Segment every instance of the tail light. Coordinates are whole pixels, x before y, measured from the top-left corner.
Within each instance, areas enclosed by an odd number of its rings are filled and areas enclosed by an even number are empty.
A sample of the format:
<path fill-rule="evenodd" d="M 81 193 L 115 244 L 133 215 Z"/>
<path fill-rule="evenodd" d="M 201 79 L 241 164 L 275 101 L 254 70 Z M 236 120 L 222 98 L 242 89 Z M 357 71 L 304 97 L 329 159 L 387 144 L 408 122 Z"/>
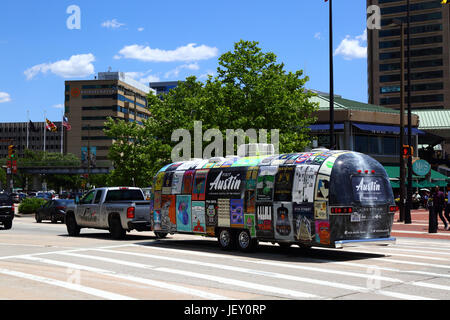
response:
<path fill-rule="evenodd" d="M 127 218 L 130 219 L 134 219 L 135 217 L 135 208 L 133 207 L 129 207 L 127 210 Z"/>
<path fill-rule="evenodd" d="M 389 209 L 390 212 L 397 212 L 399 209 L 399 207 L 397 206 L 390 206 Z"/>
<path fill-rule="evenodd" d="M 334 214 L 342 214 L 353 213 L 353 208 L 351 207 L 335 207 L 331 208 L 331 213 Z"/>

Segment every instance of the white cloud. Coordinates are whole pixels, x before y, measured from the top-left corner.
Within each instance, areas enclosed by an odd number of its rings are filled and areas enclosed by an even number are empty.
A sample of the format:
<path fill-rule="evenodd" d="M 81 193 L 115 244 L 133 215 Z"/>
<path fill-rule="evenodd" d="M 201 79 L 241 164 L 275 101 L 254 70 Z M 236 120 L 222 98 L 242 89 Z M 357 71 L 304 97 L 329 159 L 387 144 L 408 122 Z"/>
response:
<path fill-rule="evenodd" d="M 37 74 L 50 72 L 64 78 L 79 77 L 84 77 L 90 75 L 94 73 L 94 65 L 91 63 L 95 61 L 95 57 L 92 53 L 86 54 L 74 55 L 69 58 L 69 60 L 60 60 L 56 62 L 52 63 L 45 63 L 34 66 L 26 70 L 24 73 L 27 79 L 30 80 L 34 78 Z"/>
<path fill-rule="evenodd" d="M 367 58 L 367 30 L 361 35 L 357 36 L 354 38 L 348 35 L 342 41 L 336 50 L 335 50 L 334 56 L 341 55 L 346 60 L 358 59 Z"/>
<path fill-rule="evenodd" d="M 170 77 L 178 77 L 180 73 L 183 69 L 192 70 L 199 70 L 200 68 L 198 64 L 196 63 L 190 63 L 192 64 L 187 64 L 181 65 L 172 70 L 166 72 L 165 77 L 166 79 Z"/>
<path fill-rule="evenodd" d="M 200 81 L 201 80 L 207 80 L 209 76 L 215 77 L 213 76 L 215 76 L 215 72 L 211 70 L 207 70 L 207 72 L 203 74 L 202 74 L 198 77 Z"/>
<path fill-rule="evenodd" d="M 144 31 L 144 28 L 142 27 L 138 28 L 137 30 L 140 32 Z"/>
<path fill-rule="evenodd" d="M 151 82 L 159 82 L 160 80 L 159 76 L 150 74 L 152 71 L 153 70 L 149 70 L 145 72 L 126 72 L 126 75 L 144 84 L 148 85 L 150 81 Z"/>
<path fill-rule="evenodd" d="M 316 34 L 315 32 L 314 38 L 320 40 L 321 38 L 321 32 L 317 32 Z"/>
<path fill-rule="evenodd" d="M 63 109 L 64 107 L 64 105 L 62 104 L 55 104 L 57 105 L 53 105 L 52 108 L 59 109 Z"/>
<path fill-rule="evenodd" d="M 101 26 L 105 28 L 117 29 L 125 25 L 124 23 L 121 23 L 116 20 L 117 19 L 111 19 L 113 20 L 109 20 L 102 23 Z"/>
<path fill-rule="evenodd" d="M 9 94 L 5 92 L 0 92 L 0 103 L 4 103 L 12 101 L 11 100 L 11 98 Z"/>
<path fill-rule="evenodd" d="M 217 56 L 219 52 L 217 48 L 204 45 L 197 46 L 193 43 L 183 46 L 181 46 L 174 50 L 153 49 L 148 46 L 134 45 L 126 46 L 119 51 L 119 55 L 115 55 L 114 58 L 117 59 L 123 58 L 132 59 L 149 62 L 177 62 L 175 61 L 189 62 L 210 59 Z"/>

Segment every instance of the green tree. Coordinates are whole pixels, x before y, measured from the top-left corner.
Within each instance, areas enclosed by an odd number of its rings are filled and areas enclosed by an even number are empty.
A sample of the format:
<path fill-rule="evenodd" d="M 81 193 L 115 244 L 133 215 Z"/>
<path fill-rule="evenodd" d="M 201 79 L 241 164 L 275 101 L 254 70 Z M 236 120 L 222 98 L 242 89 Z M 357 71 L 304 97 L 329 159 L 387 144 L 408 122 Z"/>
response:
<path fill-rule="evenodd" d="M 280 152 L 284 153 L 301 151 L 310 144 L 309 127 L 315 120 L 311 115 L 318 106 L 308 100 L 314 95 L 305 89 L 305 85 L 309 78 L 303 75 L 303 71 L 287 72 L 283 63 L 278 63 L 275 53 L 265 53 L 258 47 L 259 43 L 242 40 L 234 45 L 234 50 L 223 54 L 218 61 L 217 76 L 208 78 L 204 84 L 193 77 L 189 77 L 168 93 L 160 97 L 150 94 L 148 99 L 151 116 L 142 127 L 121 121 L 109 121 L 107 135 L 118 140 L 110 152 L 110 159 L 114 161 L 116 169 L 112 175 L 124 178 L 141 175 L 146 184 L 154 174 L 164 165 L 170 163 L 172 149 L 178 142 L 171 141 L 173 130 L 178 129 L 187 129 L 194 138 L 194 121 L 202 121 L 203 131 L 214 128 L 220 130 L 225 138 L 226 129 L 253 129 L 280 130 Z"/>

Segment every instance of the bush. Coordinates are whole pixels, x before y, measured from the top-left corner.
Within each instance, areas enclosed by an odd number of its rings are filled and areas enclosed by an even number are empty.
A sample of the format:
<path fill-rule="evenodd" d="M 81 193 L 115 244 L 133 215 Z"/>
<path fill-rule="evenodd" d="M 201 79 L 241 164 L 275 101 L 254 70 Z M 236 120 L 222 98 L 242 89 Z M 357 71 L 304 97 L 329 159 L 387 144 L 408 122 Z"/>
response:
<path fill-rule="evenodd" d="M 47 202 L 46 200 L 39 198 L 25 198 L 21 203 L 19 206 L 19 213 L 24 214 L 32 214 L 36 212 L 38 208 L 39 208 Z"/>

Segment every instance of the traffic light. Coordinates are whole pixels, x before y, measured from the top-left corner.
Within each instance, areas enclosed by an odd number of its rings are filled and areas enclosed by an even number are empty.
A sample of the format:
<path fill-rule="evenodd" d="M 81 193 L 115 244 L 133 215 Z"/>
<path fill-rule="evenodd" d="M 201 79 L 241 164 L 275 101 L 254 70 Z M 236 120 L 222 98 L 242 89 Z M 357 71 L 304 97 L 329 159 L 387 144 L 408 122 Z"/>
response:
<path fill-rule="evenodd" d="M 404 145 L 403 146 L 402 153 L 404 158 L 408 158 L 413 156 L 414 150 L 412 146 Z"/>
<path fill-rule="evenodd" d="M 14 145 L 9 145 L 8 148 L 8 157 L 11 159 L 15 159 L 16 157 L 15 150 L 16 152 L 15 147 Z"/>

